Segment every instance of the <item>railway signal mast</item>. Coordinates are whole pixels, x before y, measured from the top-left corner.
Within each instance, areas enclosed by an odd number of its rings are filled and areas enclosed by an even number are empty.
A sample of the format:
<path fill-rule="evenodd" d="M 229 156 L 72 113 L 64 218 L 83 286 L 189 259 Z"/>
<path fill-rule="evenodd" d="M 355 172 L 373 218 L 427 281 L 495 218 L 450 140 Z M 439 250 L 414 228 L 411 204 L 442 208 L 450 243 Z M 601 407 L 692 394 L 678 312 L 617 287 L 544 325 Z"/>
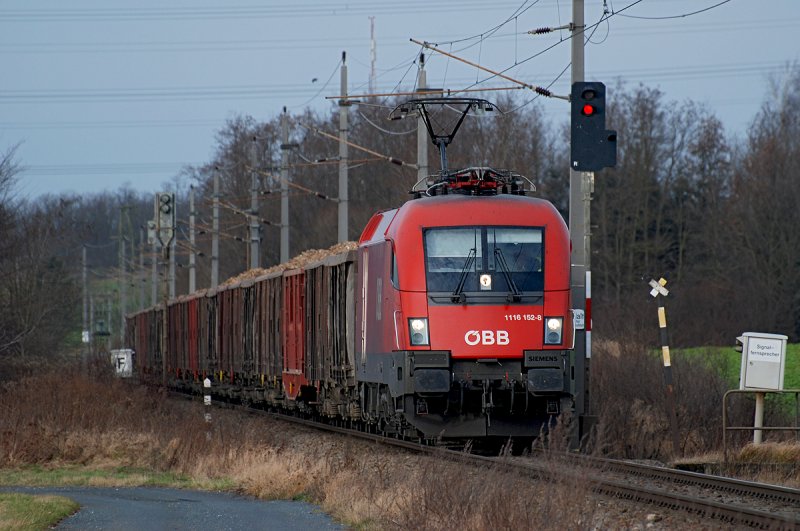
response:
<path fill-rule="evenodd" d="M 572 246 L 571 261 L 571 289 L 575 317 L 576 339 L 573 364 L 575 371 L 575 411 L 578 421 L 575 444 L 579 445 L 590 432 L 596 417 L 590 413 L 589 376 L 591 354 L 591 251 L 589 227 L 591 198 L 594 188 L 594 171 L 616 165 L 616 132 L 605 130 L 605 86 L 601 83 L 585 83 L 584 78 L 584 53 L 585 33 L 584 0 L 573 0 L 571 56 L 572 74 L 571 111 L 569 227 Z"/>
<path fill-rule="evenodd" d="M 155 210 L 154 215 L 156 228 L 156 237 L 161 244 L 162 252 L 162 258 L 165 269 L 170 261 L 170 254 L 171 244 L 174 238 L 176 225 L 175 198 L 175 193 L 164 192 L 166 193 L 156 193 L 155 198 Z M 168 301 L 170 296 L 168 283 L 169 281 L 166 271 L 164 271 L 163 296 L 163 328 L 167 330 L 168 314 Z M 166 354 L 167 348 L 166 335 L 163 335 L 161 343 L 162 369 L 162 380 L 166 383 Z"/>

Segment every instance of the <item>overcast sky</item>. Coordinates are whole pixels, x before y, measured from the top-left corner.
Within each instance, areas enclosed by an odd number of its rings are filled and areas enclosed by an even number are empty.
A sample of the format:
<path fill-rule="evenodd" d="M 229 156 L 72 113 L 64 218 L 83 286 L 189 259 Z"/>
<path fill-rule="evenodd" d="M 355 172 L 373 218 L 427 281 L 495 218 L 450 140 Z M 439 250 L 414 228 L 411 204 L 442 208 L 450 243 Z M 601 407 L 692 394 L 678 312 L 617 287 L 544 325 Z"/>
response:
<path fill-rule="evenodd" d="M 244 113 L 265 121 L 277 115 L 285 104 L 294 113 L 308 106 L 324 112 L 332 105 L 325 97 L 338 94 L 341 51 L 347 51 L 350 94 L 367 92 L 370 74 L 370 17 L 374 17 L 376 90 L 413 89 L 420 49 L 409 38 L 439 43 L 440 48 L 533 85 L 550 86 L 555 93 L 568 94 L 570 46 L 566 30 L 534 37 L 527 30 L 570 23 L 571 0 L 429 0 L 383 1 L 272 0 L 229 2 L 218 0 L 75 0 L 4 0 L 0 6 L 0 152 L 18 143 L 17 160 L 25 169 L 19 176 L 19 196 L 33 198 L 44 193 L 113 191 L 126 183 L 140 191 L 156 191 L 185 165 L 207 163 L 214 149 L 214 135 L 229 118 Z M 586 48 L 586 78 L 613 84 L 616 78 L 662 89 L 668 100 L 704 102 L 722 121 L 729 133 L 743 135 L 767 94 L 768 78 L 779 74 L 799 56 L 800 0 L 586 0 L 586 22 L 591 25 L 603 19 L 604 3 L 610 17 L 597 25 Z M 427 66 L 429 86 L 459 89 L 481 81 L 486 88 L 510 85 L 462 64 L 429 52 Z M 568 104 L 558 99 L 540 101 L 553 123 L 568 120 Z M 525 102 L 532 93 L 517 93 Z"/>

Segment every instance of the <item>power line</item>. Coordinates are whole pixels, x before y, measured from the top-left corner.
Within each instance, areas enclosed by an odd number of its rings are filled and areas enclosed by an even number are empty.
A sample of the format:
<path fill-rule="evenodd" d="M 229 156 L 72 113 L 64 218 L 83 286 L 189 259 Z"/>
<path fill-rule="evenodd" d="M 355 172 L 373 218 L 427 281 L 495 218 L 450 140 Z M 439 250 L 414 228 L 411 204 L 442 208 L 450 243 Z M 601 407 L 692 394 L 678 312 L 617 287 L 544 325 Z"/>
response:
<path fill-rule="evenodd" d="M 225 119 L 209 120 L 201 120 L 196 120 L 134 121 L 66 121 L 44 122 L 0 122 L 0 128 L 7 130 L 21 129 L 22 130 L 31 130 L 44 129 L 48 130 L 63 129 L 103 129 L 122 128 L 126 129 L 143 128 L 168 128 L 172 127 L 177 128 L 186 127 L 209 126 L 218 126 L 224 123 Z"/>
<path fill-rule="evenodd" d="M 415 169 L 417 169 L 417 164 L 408 163 L 396 158 L 376 152 L 358 144 L 346 140 L 347 145 L 359 150 L 380 158 L 390 163 Z M 338 141 L 339 138 L 318 128 L 299 123 L 300 126 L 319 135 Z"/>
<path fill-rule="evenodd" d="M 289 108 L 293 108 L 305 107 L 309 103 L 318 97 L 328 86 L 330 82 L 338 71 L 344 60 L 340 58 L 330 76 L 317 92 L 302 104 L 292 106 Z"/>
<path fill-rule="evenodd" d="M 187 166 L 195 164 L 186 162 L 182 163 L 172 162 L 174 163 L 118 163 L 72 164 L 33 165 L 22 168 L 20 174 L 31 176 L 59 176 L 80 175 L 145 174 L 172 174 L 177 173 Z"/>
<path fill-rule="evenodd" d="M 406 131 L 392 131 L 381 127 L 373 122 L 365 115 L 359 111 L 358 114 L 370 125 L 376 129 L 386 134 L 393 135 L 404 135 L 413 133 L 417 131 L 418 127 L 414 127 L 413 129 Z"/>
<path fill-rule="evenodd" d="M 82 53 L 103 54 L 154 52 L 232 52 L 285 49 L 329 49 L 334 46 L 346 49 L 365 47 L 363 39 L 329 38 L 312 38 L 305 35 L 300 38 L 188 41 L 68 42 L 62 41 L 55 42 L 3 43 L 0 54 L 78 54 Z M 651 35 L 656 34 L 712 33 L 762 29 L 797 27 L 800 17 L 740 21 L 717 21 L 713 23 L 683 24 L 679 27 L 654 24 L 647 27 L 641 26 L 615 29 L 615 35 L 622 36 Z M 385 36 L 381 43 L 382 48 L 398 48 L 408 46 L 405 42 L 406 34 Z M 495 41 L 511 40 L 527 34 L 526 31 L 497 33 L 491 37 Z M 347 59 L 368 68 L 368 64 L 354 56 Z M 660 20 L 664 17 L 636 17 L 622 14 L 621 17 Z M 447 39 L 429 39 L 430 42 L 445 43 L 454 42 Z M 395 67 L 375 69 L 380 72 L 395 71 Z M 665 17 L 665 18 L 681 18 L 685 15 Z"/>
<path fill-rule="evenodd" d="M 148 20 L 174 20 L 181 21 L 215 19 L 298 17 L 334 17 L 371 14 L 403 14 L 409 11 L 420 14 L 428 13 L 451 12 L 454 6 L 442 2 L 432 3 L 425 0 L 407 0 L 401 4 L 382 4 L 367 0 L 334 5 L 328 2 L 310 2 L 303 4 L 283 4 L 267 6 L 188 7 L 184 8 L 161 7 L 157 8 L 75 8 L 67 10 L 63 9 L 24 9 L 0 11 L 0 22 L 97 22 L 118 21 L 122 22 Z M 460 0 L 457 5 L 459 11 L 483 11 L 487 8 L 484 0 Z M 517 4 L 517 2 L 496 2 L 492 6 L 497 9 L 503 9 Z"/>
<path fill-rule="evenodd" d="M 472 36 L 448 41 L 438 41 L 431 44 L 442 45 L 447 44 L 451 45 L 476 39 L 480 39 L 479 43 L 492 36 L 498 30 L 530 9 L 535 5 L 539 3 L 539 0 L 535 0 L 532 4 L 527 7 L 525 7 L 529 0 L 525 0 L 512 14 L 499 24 L 479 34 L 476 34 Z M 470 46 L 478 44 L 476 43 Z"/>
<path fill-rule="evenodd" d="M 104 103 L 124 101 L 202 100 L 209 99 L 259 99 L 267 97 L 291 97 L 306 93 L 313 93 L 315 89 L 309 89 L 306 85 L 288 84 L 262 85 L 175 87 L 96 89 L 65 89 L 57 90 L 29 89 L 0 91 L 0 104 L 19 103 L 45 103 L 58 102 L 81 103 Z"/>
<path fill-rule="evenodd" d="M 656 17 L 652 16 L 619 15 L 628 18 L 638 19 L 655 20 L 663 20 L 683 18 L 699 14 L 708 11 L 725 4 L 732 0 L 724 0 L 705 8 L 691 12 L 676 15 L 664 16 L 660 16 Z"/>

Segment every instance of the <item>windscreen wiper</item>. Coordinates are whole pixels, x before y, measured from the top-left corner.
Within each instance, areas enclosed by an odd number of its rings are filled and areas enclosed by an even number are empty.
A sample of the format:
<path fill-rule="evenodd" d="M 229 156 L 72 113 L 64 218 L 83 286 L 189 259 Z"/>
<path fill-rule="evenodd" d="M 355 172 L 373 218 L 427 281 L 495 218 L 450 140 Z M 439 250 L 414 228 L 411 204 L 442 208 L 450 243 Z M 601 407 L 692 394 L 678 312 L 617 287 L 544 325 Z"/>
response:
<path fill-rule="evenodd" d="M 476 248 L 471 248 L 461 272 L 458 284 L 451 295 L 451 301 L 455 303 L 466 303 L 466 297 L 463 291 L 468 272 L 475 260 L 476 254 Z"/>
<path fill-rule="evenodd" d="M 495 247 L 494 252 L 497 262 L 500 266 L 502 272 L 510 289 L 510 292 L 507 296 L 507 302 L 519 302 L 521 299 L 521 293 L 517 287 L 512 277 L 503 253 L 499 247 Z"/>

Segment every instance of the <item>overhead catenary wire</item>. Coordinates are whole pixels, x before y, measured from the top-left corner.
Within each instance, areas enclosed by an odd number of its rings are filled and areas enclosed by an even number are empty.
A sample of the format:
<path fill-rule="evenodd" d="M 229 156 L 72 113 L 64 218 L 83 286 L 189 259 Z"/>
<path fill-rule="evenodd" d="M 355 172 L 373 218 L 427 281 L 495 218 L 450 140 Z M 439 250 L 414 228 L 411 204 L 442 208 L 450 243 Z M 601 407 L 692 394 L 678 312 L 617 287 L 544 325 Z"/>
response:
<path fill-rule="evenodd" d="M 412 163 L 408 163 L 396 158 L 376 152 L 365 147 L 354 143 L 348 140 L 345 143 L 349 146 L 382 159 L 393 164 L 414 169 L 418 169 L 417 165 Z M 313 127 L 299 122 L 300 126 L 322 136 L 338 141 L 341 140 L 336 136 L 315 127 Z"/>
<path fill-rule="evenodd" d="M 469 46 L 477 45 L 493 35 L 501 28 L 512 21 L 516 19 L 534 6 L 539 3 L 539 0 L 532 2 L 529 6 L 525 7 L 529 0 L 525 0 L 522 4 L 517 7 L 515 11 L 502 22 L 493 27 L 478 34 L 454 40 L 446 41 L 436 41 L 440 45 L 445 44 L 452 45 L 480 38 L 479 43 L 475 43 Z M 469 48 L 465 47 L 458 51 Z"/>
<path fill-rule="evenodd" d="M 549 90 L 566 72 L 571 67 L 571 62 L 568 62 L 562 70 L 551 82 L 546 88 Z M 608 11 L 604 8 L 603 14 L 600 21 L 593 26 L 591 33 L 587 36 L 587 41 L 591 42 L 592 37 L 599 26 L 603 19 L 607 20 Z M 539 94 L 508 112 L 512 113 L 516 112 L 525 107 L 538 98 Z M 538 34 L 535 29 L 531 34 Z M 566 26 L 571 28 L 571 24 Z M 555 28 L 556 30 L 564 28 Z"/>
<path fill-rule="evenodd" d="M 235 19 L 239 18 L 308 17 L 356 15 L 395 14 L 411 9 L 418 13 L 449 12 L 453 7 L 421 0 L 407 0 L 402 4 L 382 4 L 369 1 L 351 1 L 343 5 L 333 5 L 326 1 L 292 4 L 210 7 L 152 7 L 118 8 L 25 9 L 5 10 L 0 14 L 0 22 L 44 21 L 49 22 L 96 22 L 119 21 L 162 20 Z M 485 9 L 485 0 L 461 0 L 458 5 L 461 11 L 480 11 Z M 507 6 L 515 6 L 518 2 L 507 2 Z"/>
<path fill-rule="evenodd" d="M 289 168 L 327 165 L 338 164 L 339 160 L 338 156 L 336 157 L 323 158 L 314 160 L 309 160 L 305 163 L 295 163 L 288 166 Z M 348 162 L 359 165 L 372 162 L 382 161 L 383 157 L 371 157 L 373 158 L 353 159 L 348 159 Z"/>
<path fill-rule="evenodd" d="M 627 18 L 650 20 L 664 20 L 684 18 L 702 13 L 714 9 L 731 1 L 732 0 L 723 0 L 708 7 L 694 11 L 676 15 L 660 16 L 639 16 L 626 14 L 621 16 Z"/>
<path fill-rule="evenodd" d="M 285 183 L 289 186 L 306 194 L 312 195 L 319 198 L 338 202 L 339 199 L 296 183 L 288 179 L 277 178 L 277 182 Z M 263 195 L 279 194 L 283 191 L 280 189 L 269 189 L 267 190 L 260 190 L 258 194 Z M 256 170 L 259 175 L 264 176 L 275 177 L 272 174 Z"/>
<path fill-rule="evenodd" d="M 225 208 L 234 212 L 241 215 L 249 217 L 253 215 L 253 213 L 239 208 L 232 204 L 224 201 L 220 201 L 219 204 Z M 259 218 L 260 222 L 267 225 L 277 227 L 281 227 L 280 223 L 270 221 L 263 218 Z"/>
<path fill-rule="evenodd" d="M 483 87 L 478 89 L 422 89 L 411 92 L 394 92 L 386 93 L 327 96 L 326 99 L 339 99 L 344 100 L 361 98 L 376 97 L 405 96 L 412 96 L 421 97 L 439 95 L 451 95 L 464 93 L 477 92 L 505 91 L 522 89 L 527 87 Z"/>
<path fill-rule="evenodd" d="M 376 124 L 365 115 L 359 111 L 358 114 L 370 125 L 374 128 L 386 134 L 393 135 L 405 135 L 417 132 L 418 126 L 410 130 L 406 131 L 393 131 L 383 128 Z"/>
<path fill-rule="evenodd" d="M 337 63 L 328 79 L 326 81 L 320 88 L 319 91 L 304 102 L 300 104 L 288 107 L 293 109 L 297 108 L 304 107 L 309 103 L 315 99 L 326 89 L 333 78 L 345 60 L 342 57 Z"/>
<path fill-rule="evenodd" d="M 610 14 L 604 13 L 602 17 L 595 23 L 589 26 L 584 26 L 581 30 L 573 32 L 567 39 L 563 39 L 528 57 L 498 72 L 493 71 L 459 58 L 459 60 L 493 74 L 492 75 L 467 87 L 470 88 L 485 82 L 495 77 L 502 77 L 508 79 L 532 89 L 537 92 L 537 97 L 540 95 L 555 97 L 547 88 L 542 88 L 543 93 L 539 93 L 532 85 L 516 80 L 505 75 L 506 72 L 543 54 L 564 43 L 569 41 L 579 35 L 583 38 L 586 33 L 587 29 L 592 29 L 592 34 L 601 23 L 614 16 L 642 2 L 644 0 L 636 0 L 621 9 Z M 437 52 L 446 54 L 447 53 L 434 48 L 430 48 Z M 569 97 L 563 96 L 556 96 L 562 99 L 569 100 Z M 414 43 L 423 44 L 418 41 L 411 39 Z M 428 48 L 430 44 L 424 43 Z M 563 72 L 556 79 L 560 78 Z"/>
<path fill-rule="evenodd" d="M 411 41 L 424 47 L 431 50 L 474 67 L 487 72 L 493 75 L 507 80 L 529 89 L 543 96 L 552 97 L 569 100 L 568 96 L 561 96 L 553 94 L 547 89 L 539 86 L 535 86 L 508 76 L 501 72 L 495 71 L 466 59 L 461 58 L 453 54 L 444 51 L 426 42 L 418 41 L 412 38 Z"/>

